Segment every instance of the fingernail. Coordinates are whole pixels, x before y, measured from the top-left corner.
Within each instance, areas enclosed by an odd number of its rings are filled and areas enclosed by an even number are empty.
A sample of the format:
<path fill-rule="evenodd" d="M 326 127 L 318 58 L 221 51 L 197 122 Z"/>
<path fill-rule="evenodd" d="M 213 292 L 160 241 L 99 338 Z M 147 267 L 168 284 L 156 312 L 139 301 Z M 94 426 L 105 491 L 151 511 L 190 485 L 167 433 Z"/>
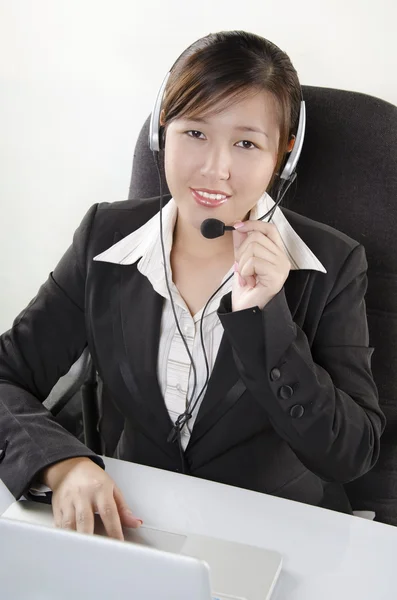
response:
<path fill-rule="evenodd" d="M 139 526 L 142 526 L 143 522 L 141 519 L 136 519 L 136 520 L 139 524 Z"/>
<path fill-rule="evenodd" d="M 130 517 L 134 518 L 133 519 L 141 524 L 143 523 L 142 519 L 137 518 L 131 510 L 127 509 L 126 509 L 125 513 Z"/>
<path fill-rule="evenodd" d="M 244 227 L 245 224 L 242 222 L 238 222 L 234 224 L 234 228 L 236 229 L 240 229 L 240 228 Z"/>
<path fill-rule="evenodd" d="M 234 272 L 238 272 L 238 263 L 236 262 L 234 262 L 233 268 Z"/>

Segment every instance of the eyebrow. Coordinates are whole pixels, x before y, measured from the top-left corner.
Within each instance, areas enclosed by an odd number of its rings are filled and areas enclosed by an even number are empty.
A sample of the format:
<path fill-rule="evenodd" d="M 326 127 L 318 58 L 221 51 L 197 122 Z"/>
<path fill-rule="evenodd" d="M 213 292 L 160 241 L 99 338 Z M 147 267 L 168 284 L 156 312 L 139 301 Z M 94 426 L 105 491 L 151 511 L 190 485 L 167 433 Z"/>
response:
<path fill-rule="evenodd" d="M 261 129 L 257 127 L 246 125 L 239 125 L 241 126 L 236 126 L 234 129 L 238 131 L 245 131 L 257 133 L 264 135 L 267 137 L 269 137 L 267 133 Z M 190 121 L 200 123 L 208 124 L 208 122 L 205 118 L 201 118 L 197 117 L 195 118 L 186 118 L 187 121 Z"/>
<path fill-rule="evenodd" d="M 238 126 L 234 129 L 241 131 L 246 131 L 258 133 L 265 135 L 267 138 L 268 136 L 268 134 L 264 131 L 256 127 L 248 126 Z"/>

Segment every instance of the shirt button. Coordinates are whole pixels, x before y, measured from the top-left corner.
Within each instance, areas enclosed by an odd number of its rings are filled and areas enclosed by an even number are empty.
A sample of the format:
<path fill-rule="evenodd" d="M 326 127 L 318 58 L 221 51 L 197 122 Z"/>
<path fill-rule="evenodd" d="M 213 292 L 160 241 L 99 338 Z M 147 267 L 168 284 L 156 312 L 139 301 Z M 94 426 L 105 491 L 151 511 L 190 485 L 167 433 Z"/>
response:
<path fill-rule="evenodd" d="M 300 418 L 303 416 L 304 412 L 304 407 L 301 405 L 294 405 L 290 410 L 290 416 L 293 418 Z"/>
<path fill-rule="evenodd" d="M 270 377 L 271 381 L 276 381 L 280 379 L 281 375 L 281 371 L 277 368 L 273 368 L 270 372 Z"/>
<path fill-rule="evenodd" d="M 294 391 L 292 387 L 287 385 L 280 387 L 278 394 L 279 392 L 279 397 L 285 400 L 291 398 L 294 393 Z"/>

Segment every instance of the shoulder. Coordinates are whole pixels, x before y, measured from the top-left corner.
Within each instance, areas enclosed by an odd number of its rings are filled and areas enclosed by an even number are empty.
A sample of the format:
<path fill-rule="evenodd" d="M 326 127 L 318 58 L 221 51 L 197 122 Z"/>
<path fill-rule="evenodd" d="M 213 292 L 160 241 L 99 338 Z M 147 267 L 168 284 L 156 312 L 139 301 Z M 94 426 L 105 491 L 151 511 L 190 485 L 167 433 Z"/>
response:
<path fill-rule="evenodd" d="M 156 197 L 121 201 L 110 203 L 101 203 L 97 205 L 96 219 L 97 223 L 106 223 L 109 225 L 119 225 L 122 229 L 126 231 L 126 234 L 130 233 L 142 225 L 157 213 L 160 208 L 160 196 L 154 196 Z M 170 193 L 163 196 L 163 207 L 171 199 Z"/>
<path fill-rule="evenodd" d="M 75 242 L 85 245 L 89 258 L 102 252 L 121 239 L 138 229 L 153 217 L 159 211 L 160 205 L 160 197 L 155 197 L 151 198 L 139 199 L 121 201 L 100 203 L 93 206 L 88 211 L 75 235 Z M 163 195 L 163 207 L 170 200 L 171 194 Z"/>
<path fill-rule="evenodd" d="M 320 261 L 324 266 L 329 274 L 338 272 L 345 263 L 352 260 L 364 270 L 367 268 L 367 264 L 365 254 L 365 250 L 361 244 L 344 233 L 328 225 L 313 220 L 288 209 L 281 209 L 291 226 Z"/>
<path fill-rule="evenodd" d="M 159 212 L 160 204 L 160 196 L 151 198 L 139 199 L 114 202 L 106 202 L 92 205 L 83 218 L 73 237 L 73 245 L 75 253 L 89 261 L 95 256 L 104 251 L 121 239 L 138 229 Z M 163 206 L 171 199 L 171 194 L 163 194 Z"/>

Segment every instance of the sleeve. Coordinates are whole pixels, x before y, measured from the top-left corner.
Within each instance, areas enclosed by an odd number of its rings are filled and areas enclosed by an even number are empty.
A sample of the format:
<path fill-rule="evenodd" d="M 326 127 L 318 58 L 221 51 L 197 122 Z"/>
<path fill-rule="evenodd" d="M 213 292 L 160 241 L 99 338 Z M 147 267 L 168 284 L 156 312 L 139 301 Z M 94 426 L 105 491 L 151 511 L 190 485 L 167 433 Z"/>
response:
<path fill-rule="evenodd" d="M 218 314 L 232 348 L 239 373 L 247 388 L 266 412 L 275 430 L 290 446 L 305 466 L 325 480 L 346 483 L 362 475 L 372 468 L 378 459 L 380 437 L 385 425 L 385 418 L 379 407 L 377 390 L 372 377 L 370 362 L 373 349 L 368 347 L 368 330 L 364 298 L 367 285 L 365 252 L 362 246 L 357 246 L 351 252 L 341 269 L 320 318 L 315 336 L 311 345 L 302 329 L 293 322 L 283 289 L 261 311 L 258 307 L 231 313 L 231 294 L 223 297 Z"/>
<path fill-rule="evenodd" d="M 72 244 L 29 305 L 16 319 L 11 329 L 0 337 L 0 478 L 17 499 L 28 489 L 31 482 L 43 468 L 64 459 L 80 456 L 88 456 L 104 468 L 103 461 L 76 438 L 59 425 L 42 403 L 58 380 L 78 358 L 87 344 L 85 329 L 85 304 L 86 250 L 97 207 L 96 205 L 89 210 L 75 234 Z"/>

